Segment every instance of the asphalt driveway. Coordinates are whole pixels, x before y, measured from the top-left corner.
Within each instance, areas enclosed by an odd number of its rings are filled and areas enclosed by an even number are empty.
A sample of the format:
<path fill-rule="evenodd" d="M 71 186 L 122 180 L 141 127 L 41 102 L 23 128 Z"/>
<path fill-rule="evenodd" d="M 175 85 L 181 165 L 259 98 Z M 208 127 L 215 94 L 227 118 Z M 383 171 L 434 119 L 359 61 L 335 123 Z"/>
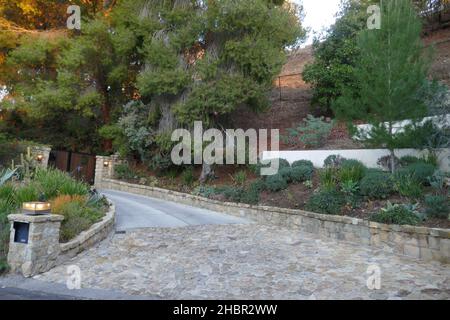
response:
<path fill-rule="evenodd" d="M 101 190 L 101 192 L 116 204 L 116 231 L 123 231 L 144 228 L 177 228 L 190 226 L 205 225 L 246 224 L 251 223 L 247 220 L 242 218 L 235 217 L 221 213 L 189 206 L 133 194 L 123 192 L 108 190 Z"/>

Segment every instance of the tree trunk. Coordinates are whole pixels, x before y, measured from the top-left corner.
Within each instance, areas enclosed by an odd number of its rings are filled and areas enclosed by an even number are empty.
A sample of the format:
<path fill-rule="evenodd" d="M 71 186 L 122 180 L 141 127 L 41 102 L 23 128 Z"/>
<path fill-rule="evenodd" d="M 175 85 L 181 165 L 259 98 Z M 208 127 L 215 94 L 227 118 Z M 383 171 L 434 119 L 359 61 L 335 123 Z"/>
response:
<path fill-rule="evenodd" d="M 203 183 L 207 182 L 210 178 L 214 177 L 214 171 L 213 166 L 210 165 L 203 162 L 201 175 L 199 180 L 202 184 Z"/>
<path fill-rule="evenodd" d="M 395 153 L 394 150 L 390 150 L 390 161 L 391 173 L 394 174 L 396 169 L 395 157 Z"/>

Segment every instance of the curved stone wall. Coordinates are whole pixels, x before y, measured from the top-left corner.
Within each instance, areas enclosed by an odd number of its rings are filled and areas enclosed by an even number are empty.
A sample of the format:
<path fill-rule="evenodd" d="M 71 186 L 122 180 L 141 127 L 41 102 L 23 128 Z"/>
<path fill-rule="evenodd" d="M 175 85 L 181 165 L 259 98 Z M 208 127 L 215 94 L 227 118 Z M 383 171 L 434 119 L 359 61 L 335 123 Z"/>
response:
<path fill-rule="evenodd" d="M 241 217 L 246 217 L 256 222 L 274 224 L 320 235 L 339 240 L 361 243 L 397 253 L 424 260 L 435 261 L 450 263 L 450 229 L 437 229 L 422 227 L 388 225 L 371 222 L 365 220 L 343 216 L 336 216 L 319 214 L 298 210 L 231 203 L 226 203 L 179 192 L 139 185 L 132 184 L 110 179 L 104 179 L 97 182 L 97 187 L 101 188 L 128 192 L 180 203 L 229 214 Z"/>
<path fill-rule="evenodd" d="M 69 242 L 60 244 L 60 253 L 57 264 L 60 264 L 74 257 L 81 252 L 91 247 L 102 240 L 104 240 L 114 228 L 115 218 L 115 206 L 111 203 L 110 209 L 106 214 L 101 221 L 93 225 L 87 230 L 78 235 L 78 236 Z"/>

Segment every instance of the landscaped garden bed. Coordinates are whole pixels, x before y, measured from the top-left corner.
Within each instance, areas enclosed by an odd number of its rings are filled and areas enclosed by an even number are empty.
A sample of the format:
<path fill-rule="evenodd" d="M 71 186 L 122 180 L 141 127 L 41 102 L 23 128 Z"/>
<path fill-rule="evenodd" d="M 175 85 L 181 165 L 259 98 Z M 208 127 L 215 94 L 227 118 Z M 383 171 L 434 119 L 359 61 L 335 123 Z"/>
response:
<path fill-rule="evenodd" d="M 104 198 L 95 193 L 91 192 L 87 184 L 75 180 L 67 174 L 54 169 L 36 169 L 31 176 L 26 177 L 22 177 L 19 171 L 4 171 L 0 176 L 5 178 L 1 179 L 0 188 L 0 237 L 1 241 L 0 252 L 0 272 L 7 270 L 7 266 L 6 261 L 8 249 L 10 228 L 7 217 L 9 215 L 20 211 L 23 202 L 47 201 L 51 203 L 52 213 L 64 216 L 60 232 L 60 242 L 64 243 L 69 241 L 101 220 L 107 211 L 109 204 Z"/>
<path fill-rule="evenodd" d="M 445 182 L 448 175 L 438 170 L 436 161 L 431 157 L 424 159 L 409 157 L 402 158 L 395 173 L 376 169 L 369 169 L 356 160 L 343 159 L 337 156 L 331 156 L 326 162 L 324 169 L 315 169 L 309 161 L 298 161 L 290 165 L 286 160 L 280 160 L 280 171 L 276 176 L 260 177 L 258 173 L 261 166 L 217 166 L 215 172 L 216 178 L 200 185 L 197 181 L 201 168 L 191 168 L 158 175 L 142 166 L 117 165 L 115 169 L 117 179 L 132 183 L 168 189 L 192 194 L 220 201 L 269 206 L 291 209 L 299 209 L 318 213 L 349 216 L 387 224 L 411 225 L 450 229 L 448 188 Z"/>

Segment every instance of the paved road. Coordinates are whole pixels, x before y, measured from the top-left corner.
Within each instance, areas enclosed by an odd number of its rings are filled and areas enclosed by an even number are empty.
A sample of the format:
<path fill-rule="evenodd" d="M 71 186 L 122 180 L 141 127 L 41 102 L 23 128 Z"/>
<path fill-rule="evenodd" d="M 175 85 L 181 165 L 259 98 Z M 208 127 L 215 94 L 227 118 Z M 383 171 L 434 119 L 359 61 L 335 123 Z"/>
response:
<path fill-rule="evenodd" d="M 110 289 L 106 290 L 87 288 L 83 288 L 79 290 L 69 290 L 66 285 L 67 272 L 60 277 L 60 283 L 52 283 L 39 280 L 40 276 L 32 278 L 24 278 L 18 275 L 9 275 L 0 277 L 0 301 L 3 300 L 154 300 L 158 297 L 149 295 L 137 296 L 127 294 L 121 291 Z"/>
<path fill-rule="evenodd" d="M 123 231 L 141 228 L 175 228 L 200 225 L 249 224 L 248 220 L 216 212 L 152 198 L 117 191 L 107 190 L 100 191 L 116 204 L 116 231 Z"/>

